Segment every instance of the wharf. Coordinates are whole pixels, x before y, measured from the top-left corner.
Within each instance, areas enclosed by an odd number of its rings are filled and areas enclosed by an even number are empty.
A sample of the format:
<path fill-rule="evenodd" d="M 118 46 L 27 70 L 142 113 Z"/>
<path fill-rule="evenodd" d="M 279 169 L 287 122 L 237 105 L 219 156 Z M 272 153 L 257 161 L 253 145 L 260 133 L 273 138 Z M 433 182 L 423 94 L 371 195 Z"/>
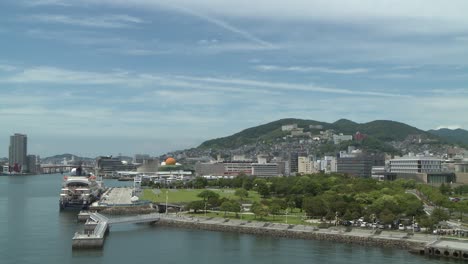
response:
<path fill-rule="evenodd" d="M 88 218 L 85 224 L 83 233 L 75 233 L 72 244 L 72 248 L 76 249 L 91 248 L 102 248 L 105 240 L 105 236 L 109 233 L 110 226 L 116 224 L 150 223 L 153 223 L 159 221 L 160 217 L 159 213 L 131 216 L 109 218 L 101 214 L 97 213 L 90 213 Z M 80 214 L 85 215 L 85 213 L 80 212 Z"/>

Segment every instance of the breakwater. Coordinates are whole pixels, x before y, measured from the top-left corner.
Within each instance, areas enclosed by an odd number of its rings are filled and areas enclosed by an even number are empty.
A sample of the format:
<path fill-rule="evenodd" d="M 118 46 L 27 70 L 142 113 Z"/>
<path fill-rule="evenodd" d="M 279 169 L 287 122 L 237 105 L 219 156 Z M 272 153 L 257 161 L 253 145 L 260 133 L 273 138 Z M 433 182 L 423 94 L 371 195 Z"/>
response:
<path fill-rule="evenodd" d="M 272 223 L 242 221 L 238 220 L 216 218 L 206 219 L 201 218 L 173 217 L 162 217 L 158 224 L 163 226 L 203 230 L 223 232 L 233 232 L 263 236 L 268 236 L 282 238 L 314 240 L 321 240 L 342 243 L 353 244 L 410 250 L 423 250 L 426 244 L 436 239 L 434 236 L 429 235 L 417 236 L 409 235 L 405 233 L 389 232 L 383 233 L 374 232 L 367 230 L 362 230 L 368 232 L 354 231 L 347 231 L 343 228 L 329 229 L 319 229 L 315 227 L 303 225 L 292 225 Z"/>

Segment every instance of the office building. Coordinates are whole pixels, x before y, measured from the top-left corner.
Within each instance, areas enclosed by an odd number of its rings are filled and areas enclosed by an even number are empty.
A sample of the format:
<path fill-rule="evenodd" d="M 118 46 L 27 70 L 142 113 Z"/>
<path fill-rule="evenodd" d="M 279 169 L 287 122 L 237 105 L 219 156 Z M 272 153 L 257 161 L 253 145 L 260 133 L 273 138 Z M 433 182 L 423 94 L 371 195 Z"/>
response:
<path fill-rule="evenodd" d="M 406 173 L 410 174 L 421 173 L 437 173 L 442 172 L 442 160 L 437 158 L 429 157 L 420 157 L 414 156 L 416 157 L 406 157 L 395 159 L 389 160 L 389 173 Z"/>
<path fill-rule="evenodd" d="M 10 137 L 9 156 L 9 166 L 16 172 L 28 172 L 27 155 L 27 135 L 17 133 Z"/>
<path fill-rule="evenodd" d="M 385 160 L 383 154 L 373 154 L 359 153 L 354 156 L 339 157 L 337 160 L 337 172 L 340 173 L 347 174 L 359 177 L 370 178 L 372 174 L 372 167 L 377 166 L 385 166 Z"/>
<path fill-rule="evenodd" d="M 252 170 L 252 174 L 253 176 L 262 177 L 275 177 L 279 175 L 279 171 L 278 164 L 274 163 L 254 163 L 252 164 L 251 165 Z"/>

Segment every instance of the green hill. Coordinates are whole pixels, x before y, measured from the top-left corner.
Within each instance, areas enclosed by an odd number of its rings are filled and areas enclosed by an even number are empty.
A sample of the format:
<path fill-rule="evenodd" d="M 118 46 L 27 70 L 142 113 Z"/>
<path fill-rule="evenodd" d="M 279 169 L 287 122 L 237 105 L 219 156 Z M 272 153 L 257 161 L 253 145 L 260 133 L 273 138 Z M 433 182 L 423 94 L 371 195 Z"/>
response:
<path fill-rule="evenodd" d="M 290 134 L 281 130 L 281 126 L 295 123 L 298 124 L 298 127 L 307 128 L 311 125 L 322 125 L 326 129 L 330 127 L 330 124 L 323 122 L 289 118 L 287 119 L 282 119 L 255 127 L 249 128 L 237 133 L 230 136 L 214 139 L 206 141 L 199 146 L 199 148 L 237 148 L 244 145 L 253 144 L 259 141 L 270 141 L 279 138 L 283 137 Z"/>
<path fill-rule="evenodd" d="M 462 144 L 466 146 L 468 146 L 468 130 L 458 129 L 451 130 L 453 129 L 441 128 L 443 129 L 434 130 L 430 130 L 427 132 L 442 138 L 448 142 L 454 144 Z"/>
<path fill-rule="evenodd" d="M 265 141 L 270 142 L 290 134 L 281 130 L 281 125 L 293 124 L 297 124 L 299 128 L 304 128 L 304 131 L 310 131 L 309 125 L 323 125 L 323 130 L 332 129 L 337 133 L 351 134 L 354 135 L 357 131 L 369 135 L 371 138 L 362 144 L 367 145 L 371 145 L 373 149 L 391 150 L 385 142 L 394 141 L 399 141 L 403 140 L 410 135 L 421 135 L 438 141 L 438 137 L 420 129 L 399 122 L 384 120 L 378 120 L 361 124 L 345 119 L 341 119 L 333 123 L 328 123 L 310 120 L 288 118 L 279 120 L 258 126 L 246 129 L 230 136 L 209 140 L 203 143 L 198 147 L 205 149 L 209 148 L 216 149 L 232 149 L 247 145 Z"/>
<path fill-rule="evenodd" d="M 349 134 L 354 133 L 358 131 L 362 133 L 370 135 L 376 139 L 388 142 L 389 141 L 399 141 L 404 140 L 407 136 L 412 135 L 423 135 L 427 137 L 436 139 L 435 136 L 430 134 L 425 131 L 419 129 L 400 122 L 385 120 L 377 120 L 371 122 L 360 124 L 355 123 L 350 121 L 343 126 L 343 121 L 337 127 L 336 124 L 338 121 L 333 123 L 337 128 L 340 132 Z"/>

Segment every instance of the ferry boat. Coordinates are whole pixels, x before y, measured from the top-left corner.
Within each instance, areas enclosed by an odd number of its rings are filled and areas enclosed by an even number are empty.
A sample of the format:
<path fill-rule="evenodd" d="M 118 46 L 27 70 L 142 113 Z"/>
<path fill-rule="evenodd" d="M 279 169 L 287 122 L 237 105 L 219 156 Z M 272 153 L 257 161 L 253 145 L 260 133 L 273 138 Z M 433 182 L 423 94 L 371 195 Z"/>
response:
<path fill-rule="evenodd" d="M 80 168 L 72 170 L 69 176 L 64 176 L 60 196 L 59 207 L 60 205 L 60 210 L 67 209 L 86 209 L 94 202 L 99 199 L 104 190 L 101 182 L 96 180 L 96 178 L 94 175 L 90 174 L 83 176 Z"/>

